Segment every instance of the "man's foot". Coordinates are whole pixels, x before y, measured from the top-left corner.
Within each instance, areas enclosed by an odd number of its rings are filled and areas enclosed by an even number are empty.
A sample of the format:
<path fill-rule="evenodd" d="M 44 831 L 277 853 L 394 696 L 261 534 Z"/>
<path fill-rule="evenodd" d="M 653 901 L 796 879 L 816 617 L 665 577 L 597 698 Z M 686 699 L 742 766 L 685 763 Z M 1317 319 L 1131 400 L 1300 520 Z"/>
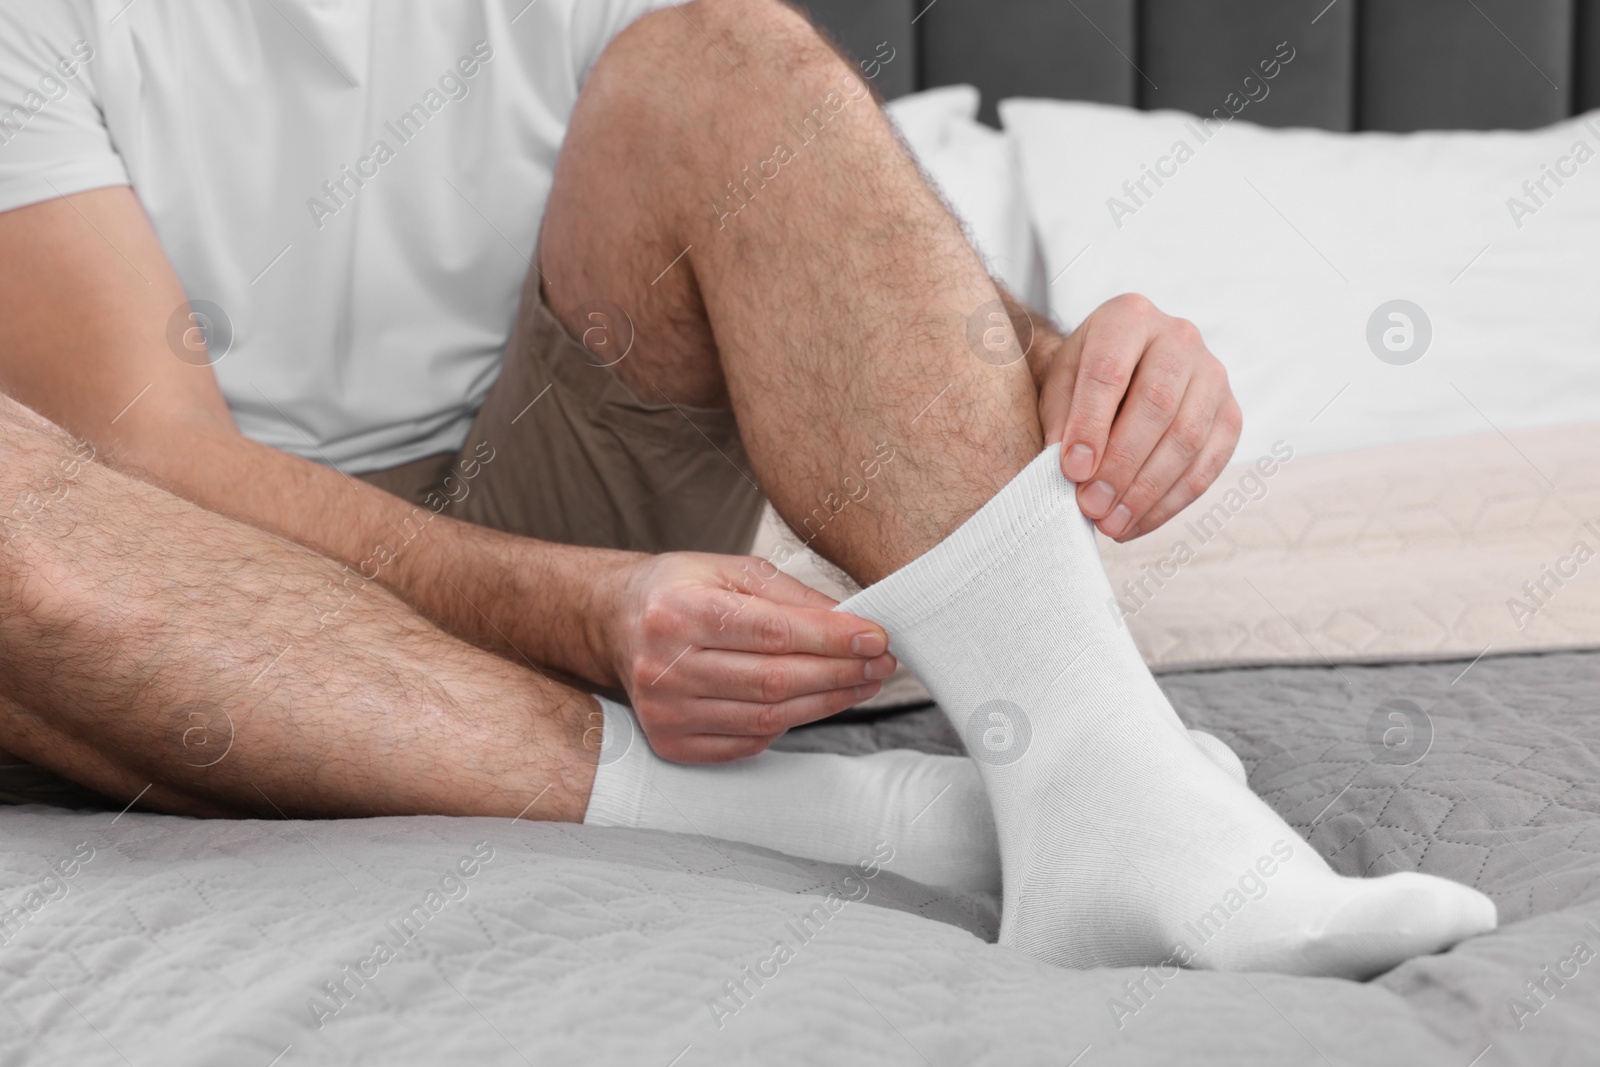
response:
<path fill-rule="evenodd" d="M 1366 978 L 1496 926 L 1494 903 L 1470 887 L 1413 872 L 1368 879 L 1341 877 L 1269 807 L 1180 733 L 1156 722 L 1142 728 L 1103 719 L 1035 736 L 1033 743 L 1080 754 L 1063 766 L 1023 760 L 990 776 L 991 787 L 1012 792 L 1007 809 L 1019 818 L 1008 828 L 1002 942 L 1053 963 L 1078 967 L 1150 964 L 1166 961 L 1183 966 Z"/>
<path fill-rule="evenodd" d="M 1240 780 L 1219 742 L 1190 737 L 1107 606 L 1112 600 L 1091 533 L 1051 447 L 942 544 L 840 607 L 884 624 L 897 654 L 927 683 L 977 759 L 994 808 L 1004 881 L 1001 942 L 1051 962 L 1072 966 L 1177 964 L 1210 968 L 1364 977 L 1494 927 L 1494 904 L 1477 891 L 1442 879 L 1411 873 L 1372 879 L 1342 878 Z"/>
<path fill-rule="evenodd" d="M 713 765 L 678 765 L 654 755 L 629 708 L 601 699 L 603 743 L 584 823 L 592 825 L 653 829 L 735 840 L 817 860 L 886 869 L 925 884 L 993 895 L 1000 892 L 1000 865 L 992 815 L 986 791 L 970 759 L 894 749 L 863 756 L 768 751 L 743 760 Z"/>

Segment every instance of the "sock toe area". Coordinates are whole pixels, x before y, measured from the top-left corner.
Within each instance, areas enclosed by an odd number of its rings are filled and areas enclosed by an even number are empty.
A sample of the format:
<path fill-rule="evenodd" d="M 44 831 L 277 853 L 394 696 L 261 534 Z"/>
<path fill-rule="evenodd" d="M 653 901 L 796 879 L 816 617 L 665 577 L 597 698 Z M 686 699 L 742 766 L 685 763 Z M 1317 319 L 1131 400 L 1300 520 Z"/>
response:
<path fill-rule="evenodd" d="M 1287 969 L 1292 972 L 1364 980 L 1382 973 L 1411 957 L 1439 953 L 1468 938 L 1490 932 L 1497 926 L 1497 910 L 1492 900 L 1473 888 L 1438 877 L 1414 872 L 1401 872 L 1368 879 L 1354 879 L 1347 900 L 1333 908 L 1318 928 L 1311 931 L 1298 957 Z"/>

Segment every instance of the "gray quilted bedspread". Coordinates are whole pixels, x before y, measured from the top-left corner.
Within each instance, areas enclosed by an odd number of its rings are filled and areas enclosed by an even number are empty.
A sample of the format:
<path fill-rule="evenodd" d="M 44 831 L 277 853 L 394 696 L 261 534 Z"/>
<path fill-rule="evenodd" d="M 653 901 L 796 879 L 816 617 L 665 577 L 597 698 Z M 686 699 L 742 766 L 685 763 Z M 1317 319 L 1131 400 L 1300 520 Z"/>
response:
<path fill-rule="evenodd" d="M 704 838 L 497 820 L 403 819 L 333 822 L 206 822 L 114 811 L 71 812 L 34 806 L 0 810 L 5 838 L 0 957 L 0 1063 L 297 1065 L 302 1064 L 787 1064 L 1391 1064 L 1460 1066 L 1600 1063 L 1600 653 L 1572 653 L 1451 663 L 1260 669 L 1167 675 L 1161 681 L 1186 719 L 1219 734 L 1240 752 L 1256 789 L 1345 874 L 1422 870 L 1479 886 L 1499 904 L 1502 929 L 1441 956 L 1415 960 L 1368 984 L 1256 974 L 1179 973 L 1129 1013 L 1110 1010 L 1134 971 L 1060 971 L 993 945 L 994 902 L 947 896 L 884 871 L 869 881 L 849 880 L 849 870 Z M 897 745 L 951 752 L 954 739 L 934 710 L 796 731 L 785 748 L 856 752 Z M 760 986 L 744 976 L 782 938 L 793 950 Z"/>

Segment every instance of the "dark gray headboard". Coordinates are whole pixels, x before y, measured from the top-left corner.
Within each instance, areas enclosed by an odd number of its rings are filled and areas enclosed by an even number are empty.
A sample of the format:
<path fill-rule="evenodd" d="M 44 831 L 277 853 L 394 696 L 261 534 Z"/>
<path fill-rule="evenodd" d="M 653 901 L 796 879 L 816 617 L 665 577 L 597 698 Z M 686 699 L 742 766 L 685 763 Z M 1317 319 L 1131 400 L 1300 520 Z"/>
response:
<path fill-rule="evenodd" d="M 1532 128 L 1600 105 L 1600 0 L 798 0 L 848 51 L 870 58 L 882 40 L 895 48 L 895 60 L 883 68 L 876 82 L 887 97 L 944 84 L 973 83 L 983 91 L 985 120 L 994 122 L 994 103 L 1008 96 L 1040 96 L 1209 113 L 1283 40 L 1297 53 L 1251 119 L 1265 124 L 1351 130 Z"/>

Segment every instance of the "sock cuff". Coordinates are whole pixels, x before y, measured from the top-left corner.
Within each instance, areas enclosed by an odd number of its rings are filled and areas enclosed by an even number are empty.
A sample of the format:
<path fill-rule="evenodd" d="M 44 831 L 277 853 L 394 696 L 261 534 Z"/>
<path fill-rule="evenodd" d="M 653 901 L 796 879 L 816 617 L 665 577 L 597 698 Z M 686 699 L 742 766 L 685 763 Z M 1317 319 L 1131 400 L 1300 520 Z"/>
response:
<path fill-rule="evenodd" d="M 1089 523 L 1078 510 L 1074 486 L 1060 471 L 1060 444 L 1047 447 L 988 502 L 938 545 L 872 586 L 841 603 L 836 610 L 861 615 L 891 627 L 911 627 L 944 606 L 952 596 L 1010 558 L 1037 528 L 1069 508 L 1087 530 Z"/>
<path fill-rule="evenodd" d="M 586 825 L 636 827 L 640 825 L 656 759 L 638 725 L 631 708 L 594 694 L 604 716 L 602 743 L 588 805 L 582 821 Z"/>

